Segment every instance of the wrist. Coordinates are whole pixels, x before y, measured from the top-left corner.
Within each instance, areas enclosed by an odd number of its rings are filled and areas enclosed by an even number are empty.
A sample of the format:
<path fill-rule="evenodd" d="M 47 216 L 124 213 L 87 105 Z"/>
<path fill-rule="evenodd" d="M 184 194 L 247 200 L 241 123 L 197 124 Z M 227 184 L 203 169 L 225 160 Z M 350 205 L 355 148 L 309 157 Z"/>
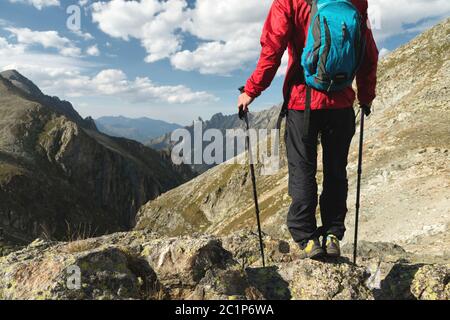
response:
<path fill-rule="evenodd" d="M 247 96 L 248 96 L 254 99 L 258 97 L 261 94 L 253 91 L 249 88 L 248 84 L 244 87 L 243 88 L 243 92 L 245 92 Z"/>
<path fill-rule="evenodd" d="M 360 106 L 363 107 L 369 107 L 369 109 L 372 105 L 372 102 L 364 102 L 360 101 Z"/>

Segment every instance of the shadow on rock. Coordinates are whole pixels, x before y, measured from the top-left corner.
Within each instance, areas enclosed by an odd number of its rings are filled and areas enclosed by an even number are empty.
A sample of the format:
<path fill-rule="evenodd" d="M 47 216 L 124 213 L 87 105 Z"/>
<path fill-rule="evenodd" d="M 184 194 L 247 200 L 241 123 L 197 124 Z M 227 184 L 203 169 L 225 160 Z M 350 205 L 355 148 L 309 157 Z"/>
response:
<path fill-rule="evenodd" d="M 312 260 L 314 261 L 321 262 L 326 264 L 337 265 L 345 264 L 346 265 L 353 265 L 353 264 L 349 258 L 345 257 L 336 257 L 324 256 Z"/>
<path fill-rule="evenodd" d="M 393 266 L 392 268 L 384 280 L 381 281 L 381 287 L 378 289 L 374 289 L 373 292 L 375 299 L 380 300 L 415 300 L 417 299 L 413 294 L 411 290 L 412 285 L 416 275 L 416 273 L 425 265 L 421 264 L 409 265 L 400 263 Z"/>
<path fill-rule="evenodd" d="M 273 267 L 261 268 L 247 268 L 246 271 L 248 279 L 250 285 L 254 287 L 260 291 L 266 299 L 271 300 L 291 300 L 291 294 L 289 288 L 289 283 L 284 280 L 281 276 L 278 271 L 278 267 L 274 266 Z"/>

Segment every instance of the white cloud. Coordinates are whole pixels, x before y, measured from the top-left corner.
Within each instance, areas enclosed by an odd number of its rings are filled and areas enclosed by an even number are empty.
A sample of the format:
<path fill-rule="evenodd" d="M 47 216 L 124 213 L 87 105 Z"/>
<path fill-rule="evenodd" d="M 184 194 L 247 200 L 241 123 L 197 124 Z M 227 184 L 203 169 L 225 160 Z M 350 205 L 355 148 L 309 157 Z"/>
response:
<path fill-rule="evenodd" d="M 139 40 L 146 53 L 145 61 L 149 63 L 168 58 L 175 69 L 187 71 L 197 71 L 203 74 L 211 74 L 230 75 L 234 70 L 245 69 L 256 62 L 260 50 L 259 41 L 261 30 L 272 0 L 197 0 L 189 8 L 186 0 L 117 0 L 93 2 L 79 0 L 79 5 L 90 6 L 93 20 L 101 30 L 112 37 L 127 41 L 133 38 Z M 379 45 L 384 46 L 387 39 L 406 33 L 419 32 L 430 26 L 443 17 L 450 15 L 450 0 L 370 0 L 370 14 L 375 35 Z M 54 47 L 67 55 L 79 55 L 79 49 L 67 42 L 63 49 L 61 39 L 56 39 L 53 34 Z M 184 34 L 194 36 L 198 41 L 194 48 L 190 49 L 183 48 Z M 285 56 L 278 75 L 285 74 L 287 60 Z M 31 1 L 27 2 L 42 6 L 56 0 L 42 1 Z M 91 35 L 80 32 L 79 36 L 86 40 L 92 40 Z M 34 36 L 27 41 L 33 43 Z M 39 43 L 45 46 L 42 38 Z"/>
<path fill-rule="evenodd" d="M 93 21 L 97 23 L 102 31 L 111 36 L 117 38 L 121 38 L 128 41 L 130 37 L 140 38 L 142 34 L 142 27 L 160 11 L 161 6 L 159 2 L 154 0 L 139 2 L 135 1 L 113 0 L 109 2 L 99 2 L 92 5 L 92 13 Z"/>
<path fill-rule="evenodd" d="M 207 40 L 224 41 L 230 40 L 234 38 L 238 35 L 245 36 L 253 35 L 259 38 L 259 34 L 250 34 L 255 31 L 261 31 L 263 22 L 268 13 L 272 0 L 230 0 L 226 1 L 216 0 L 197 0 L 194 8 L 190 12 L 190 20 L 187 24 L 188 31 L 199 38 Z"/>
<path fill-rule="evenodd" d="M 379 52 L 379 58 L 382 58 L 388 55 L 391 51 L 385 48 L 382 48 Z"/>
<path fill-rule="evenodd" d="M 25 45 L 21 44 L 11 44 L 4 38 L 0 38 L 0 71 L 11 69 L 16 69 L 38 85 L 43 91 L 51 95 L 57 95 L 63 98 L 62 94 L 55 85 L 55 80 L 62 79 L 70 79 L 78 77 L 84 72 L 94 66 L 89 63 L 83 61 L 79 58 L 70 57 L 66 57 L 56 54 L 37 53 L 29 51 Z"/>
<path fill-rule="evenodd" d="M 18 43 L 28 46 L 38 44 L 45 48 L 54 48 L 58 50 L 61 55 L 74 57 L 81 55 L 81 50 L 77 47 L 68 39 L 64 37 L 59 36 L 58 32 L 54 31 L 34 31 L 28 28 L 11 28 L 5 28 L 14 35 L 17 39 Z"/>
<path fill-rule="evenodd" d="M 9 0 L 9 2 L 14 3 L 25 3 L 33 6 L 40 10 L 44 7 L 51 6 L 59 6 L 60 4 L 59 0 Z"/>
<path fill-rule="evenodd" d="M 22 54 L 25 52 L 25 46 L 21 45 L 17 45 L 11 44 L 5 38 L 1 37 L 0 38 L 0 57 L 2 58 L 11 57 Z"/>
<path fill-rule="evenodd" d="M 141 0 L 137 1 L 113 0 L 109 2 L 100 2 L 92 4 L 92 13 L 93 19 L 102 31 L 113 37 L 128 41 L 131 37 L 138 39 L 148 54 L 144 60 L 149 63 L 169 57 L 174 67 L 183 70 L 197 70 L 205 74 L 228 74 L 234 70 L 241 68 L 258 57 L 259 49 L 259 34 L 264 20 L 272 0 L 248 0 L 244 2 L 239 0 L 197 0 L 194 8 L 188 8 L 186 0 Z M 187 32 L 203 41 L 197 48 L 191 51 L 182 49 L 183 40 L 178 30 Z"/>
<path fill-rule="evenodd" d="M 171 59 L 171 63 L 175 68 L 186 71 L 198 70 L 201 74 L 215 74 L 228 75 L 232 71 L 240 68 L 244 68 L 245 64 L 256 59 L 258 55 L 259 51 L 258 47 L 254 45 L 254 41 L 246 37 L 242 37 L 231 40 L 227 42 L 214 41 L 201 44 L 196 50 L 192 51 L 187 50 L 176 53 Z"/>
<path fill-rule="evenodd" d="M 443 18 L 450 16 L 450 1 L 446 0 L 398 0 L 394 1 L 390 0 L 371 0 L 369 3 L 369 8 L 371 24 L 377 41 L 381 42 L 391 37 L 411 32 L 420 32 L 436 23 Z M 415 25 L 409 28 L 408 25 Z"/>
<path fill-rule="evenodd" d="M 241 69 L 258 58 L 260 48 L 259 43 L 260 32 L 272 1 L 268 0 L 230 0 L 226 1 L 218 0 L 197 0 L 195 6 L 190 12 L 190 19 L 186 25 L 189 32 L 202 40 L 208 41 L 200 44 L 196 49 L 189 51 L 185 50 L 177 53 L 171 58 L 171 63 L 175 68 L 187 71 L 197 70 L 201 73 L 228 74 L 235 70 Z M 369 10 L 375 36 L 379 43 L 391 37 L 398 36 L 404 33 L 420 32 L 430 27 L 443 17 L 450 15 L 450 0 L 371 0 Z M 285 54 L 278 75 L 286 74 L 287 57 Z"/>
<path fill-rule="evenodd" d="M 135 1 L 113 0 L 109 2 L 97 2 L 92 5 L 92 13 L 93 21 L 98 23 L 100 29 L 107 34 L 113 37 L 128 40 L 131 38 L 135 38 L 141 41 L 142 46 L 146 49 L 147 55 L 145 61 L 151 63 L 169 57 L 181 49 L 182 38 L 176 32 L 183 24 L 186 19 L 186 12 L 187 2 L 184 0 L 170 0 L 162 2 L 157 0 L 145 0 Z"/>
<path fill-rule="evenodd" d="M 289 60 L 288 60 L 289 58 L 287 50 L 286 51 L 282 58 L 282 61 L 277 73 L 277 76 L 285 76 L 287 72 L 288 64 Z"/>
<path fill-rule="evenodd" d="M 99 56 L 100 54 L 100 50 L 99 50 L 97 45 L 92 45 L 94 46 L 90 46 L 86 51 L 86 53 L 90 56 Z"/>
<path fill-rule="evenodd" d="M 86 32 L 87 33 L 80 31 L 82 30 L 76 30 L 71 32 L 75 33 L 74 34 L 83 39 L 87 41 L 89 40 L 93 40 L 94 38 L 90 33 Z"/>
<path fill-rule="evenodd" d="M 189 20 L 185 25 L 187 31 L 207 43 L 200 44 L 195 50 L 190 51 L 186 50 L 176 53 L 171 59 L 171 63 L 175 68 L 187 71 L 196 70 L 204 74 L 229 74 L 235 70 L 244 68 L 250 63 L 256 60 L 260 51 L 259 40 L 263 22 L 273 1 L 269 0 L 230 0 L 226 1 L 216 0 L 197 0 L 195 7 L 189 11 Z"/>
<path fill-rule="evenodd" d="M 197 71 L 203 74 L 217 74 L 228 75 L 236 70 L 245 68 L 256 61 L 260 50 L 259 41 L 261 29 L 273 0 L 197 0 L 193 7 L 187 8 L 185 0 L 170 0 L 166 2 L 159 0 L 111 0 L 113 1 L 93 3 L 93 19 L 103 31 L 113 37 L 127 40 L 131 38 L 139 39 L 149 55 L 144 60 L 151 63 L 169 57 L 174 68 L 186 71 Z M 376 38 L 380 43 L 391 37 L 398 36 L 406 32 L 419 32 L 435 23 L 441 18 L 450 15 L 450 1 L 443 0 L 371 0 L 369 9 L 371 20 Z M 189 50 L 182 49 L 183 40 L 177 30 L 181 29 L 199 39 L 197 47 Z M 279 74 L 285 74 L 286 59 L 285 61 Z"/>
<path fill-rule="evenodd" d="M 110 97 L 135 104 L 144 103 L 160 102 L 172 104 L 202 103 L 218 101 L 216 97 L 204 91 L 194 91 L 187 87 L 182 85 L 171 86 L 155 84 L 147 77 L 138 77 L 133 80 L 128 79 L 123 71 L 115 69 L 102 70 L 93 76 L 87 75 L 92 68 L 98 66 L 84 61 L 77 57 L 66 57 L 54 54 L 34 53 L 28 51 L 24 44 L 11 44 L 4 38 L 0 37 L 0 70 L 16 69 L 34 82 L 46 93 L 64 98 L 79 97 Z"/>
<path fill-rule="evenodd" d="M 213 95 L 205 92 L 195 92 L 184 86 L 163 86 L 154 84 L 148 77 L 138 77 L 130 81 L 122 70 L 114 69 L 108 69 L 101 71 L 93 77 L 78 75 L 80 76 L 69 78 L 57 79 L 53 85 L 59 89 L 59 91 L 70 97 L 93 96 L 114 96 L 126 101 L 136 103 L 142 103 L 152 101 L 157 101 L 172 104 L 199 103 L 218 101 Z"/>
<path fill-rule="evenodd" d="M 96 65 L 84 61 L 77 57 L 67 57 L 56 54 L 38 53 L 30 51 L 25 44 L 15 44 L 9 43 L 7 39 L 0 37 L 0 70 L 15 69 L 22 72 L 32 80 L 36 82 L 44 91 L 57 95 L 59 93 L 53 87 L 54 80 L 60 78 L 67 78 L 76 77 Z"/>

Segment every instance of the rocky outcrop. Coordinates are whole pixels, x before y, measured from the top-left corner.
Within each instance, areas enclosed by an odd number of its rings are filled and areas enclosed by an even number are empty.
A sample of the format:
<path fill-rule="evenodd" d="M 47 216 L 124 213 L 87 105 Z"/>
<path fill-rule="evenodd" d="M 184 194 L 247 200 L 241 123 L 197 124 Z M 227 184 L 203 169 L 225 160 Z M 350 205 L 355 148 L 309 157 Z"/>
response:
<path fill-rule="evenodd" d="M 167 155 L 157 152 L 131 140 L 110 137 L 99 132 L 89 119 L 84 120 L 77 114 L 70 104 L 53 97 L 45 96 L 28 80 L 15 71 L 1 73 L 0 81 L 0 229 L 8 238 L 27 242 L 37 237 L 43 237 L 60 239 L 81 238 L 117 231 L 128 230 L 134 225 L 135 214 L 141 205 L 194 176 L 187 166 L 176 167 L 167 159 Z"/>
<path fill-rule="evenodd" d="M 419 299 L 426 300 L 450 300 L 450 264 L 445 266 L 425 266 L 419 269 L 415 275 L 412 284 L 411 290 L 413 295 Z"/>
<path fill-rule="evenodd" d="M 354 266 L 346 258 L 319 261 L 299 260 L 294 244 L 266 236 L 265 240 L 268 268 L 261 268 L 254 234 L 241 232 L 222 239 L 205 235 L 160 239 L 153 233 L 140 231 L 114 234 L 97 238 L 67 243 L 37 240 L 25 248 L 0 258 L 0 299 L 218 299 L 225 300 L 248 299 L 335 299 L 339 300 L 356 299 L 373 299 L 381 296 L 368 282 L 372 276 L 364 265 Z M 409 289 L 411 299 L 449 299 L 448 285 L 449 265 L 424 265 L 415 272 L 410 272 L 410 278 L 397 278 L 398 285 Z M 404 298 L 400 295 L 392 298 Z"/>
<path fill-rule="evenodd" d="M 450 296 L 449 288 L 450 272 L 450 265 L 449 260 L 445 256 L 425 255 L 418 255 L 406 251 L 401 247 L 395 244 L 382 242 L 374 243 L 363 241 L 359 243 L 358 258 L 357 264 L 365 267 L 371 275 L 366 284 L 371 288 L 376 299 L 387 299 L 408 300 L 412 299 L 429 300 L 448 300 Z M 343 249 L 344 254 L 351 256 L 354 248 L 350 245 L 346 245 Z"/>
<path fill-rule="evenodd" d="M 69 243 L 54 243 L 37 240 L 25 248 L 0 259 L 0 298 L 5 299 L 263 299 L 314 299 L 318 298 L 337 299 L 366 299 L 372 297 L 364 282 L 367 276 L 363 268 L 354 267 L 344 261 L 329 265 L 319 262 L 295 260 L 295 255 L 289 250 L 271 250 L 270 259 L 273 267 L 265 269 L 258 268 L 255 263 L 244 268 L 235 258 L 234 254 L 224 248 L 220 239 L 207 236 L 160 239 L 154 234 L 143 232 L 131 232 Z M 242 253 L 247 250 L 250 256 L 254 250 L 239 237 L 226 240 L 228 245 L 236 247 Z M 73 270 L 81 270 L 81 281 L 78 288 L 73 277 Z M 272 239 L 268 242 L 273 246 L 279 241 Z"/>

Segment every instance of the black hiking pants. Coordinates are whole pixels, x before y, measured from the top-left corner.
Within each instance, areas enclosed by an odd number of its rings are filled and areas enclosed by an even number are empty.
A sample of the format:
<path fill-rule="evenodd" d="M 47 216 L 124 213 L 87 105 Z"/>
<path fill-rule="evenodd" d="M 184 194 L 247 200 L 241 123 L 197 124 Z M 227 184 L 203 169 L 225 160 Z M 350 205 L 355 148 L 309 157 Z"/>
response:
<path fill-rule="evenodd" d="M 286 143 L 289 171 L 289 194 L 292 200 L 287 219 L 287 226 L 294 240 L 300 244 L 304 244 L 310 239 L 321 235 L 332 234 L 342 240 L 345 232 L 345 218 L 348 210 L 346 204 L 348 192 L 348 183 L 346 170 L 350 145 L 355 132 L 355 112 L 353 108 L 348 108 L 337 110 L 312 110 L 308 135 L 304 134 L 304 111 L 289 110 L 287 115 L 286 134 Z M 316 218 L 316 208 L 318 204 L 318 190 L 316 178 L 317 166 L 317 151 L 319 135 L 323 150 L 323 172 L 324 176 L 322 193 L 320 197 L 320 211 L 323 227 L 318 230 Z"/>

